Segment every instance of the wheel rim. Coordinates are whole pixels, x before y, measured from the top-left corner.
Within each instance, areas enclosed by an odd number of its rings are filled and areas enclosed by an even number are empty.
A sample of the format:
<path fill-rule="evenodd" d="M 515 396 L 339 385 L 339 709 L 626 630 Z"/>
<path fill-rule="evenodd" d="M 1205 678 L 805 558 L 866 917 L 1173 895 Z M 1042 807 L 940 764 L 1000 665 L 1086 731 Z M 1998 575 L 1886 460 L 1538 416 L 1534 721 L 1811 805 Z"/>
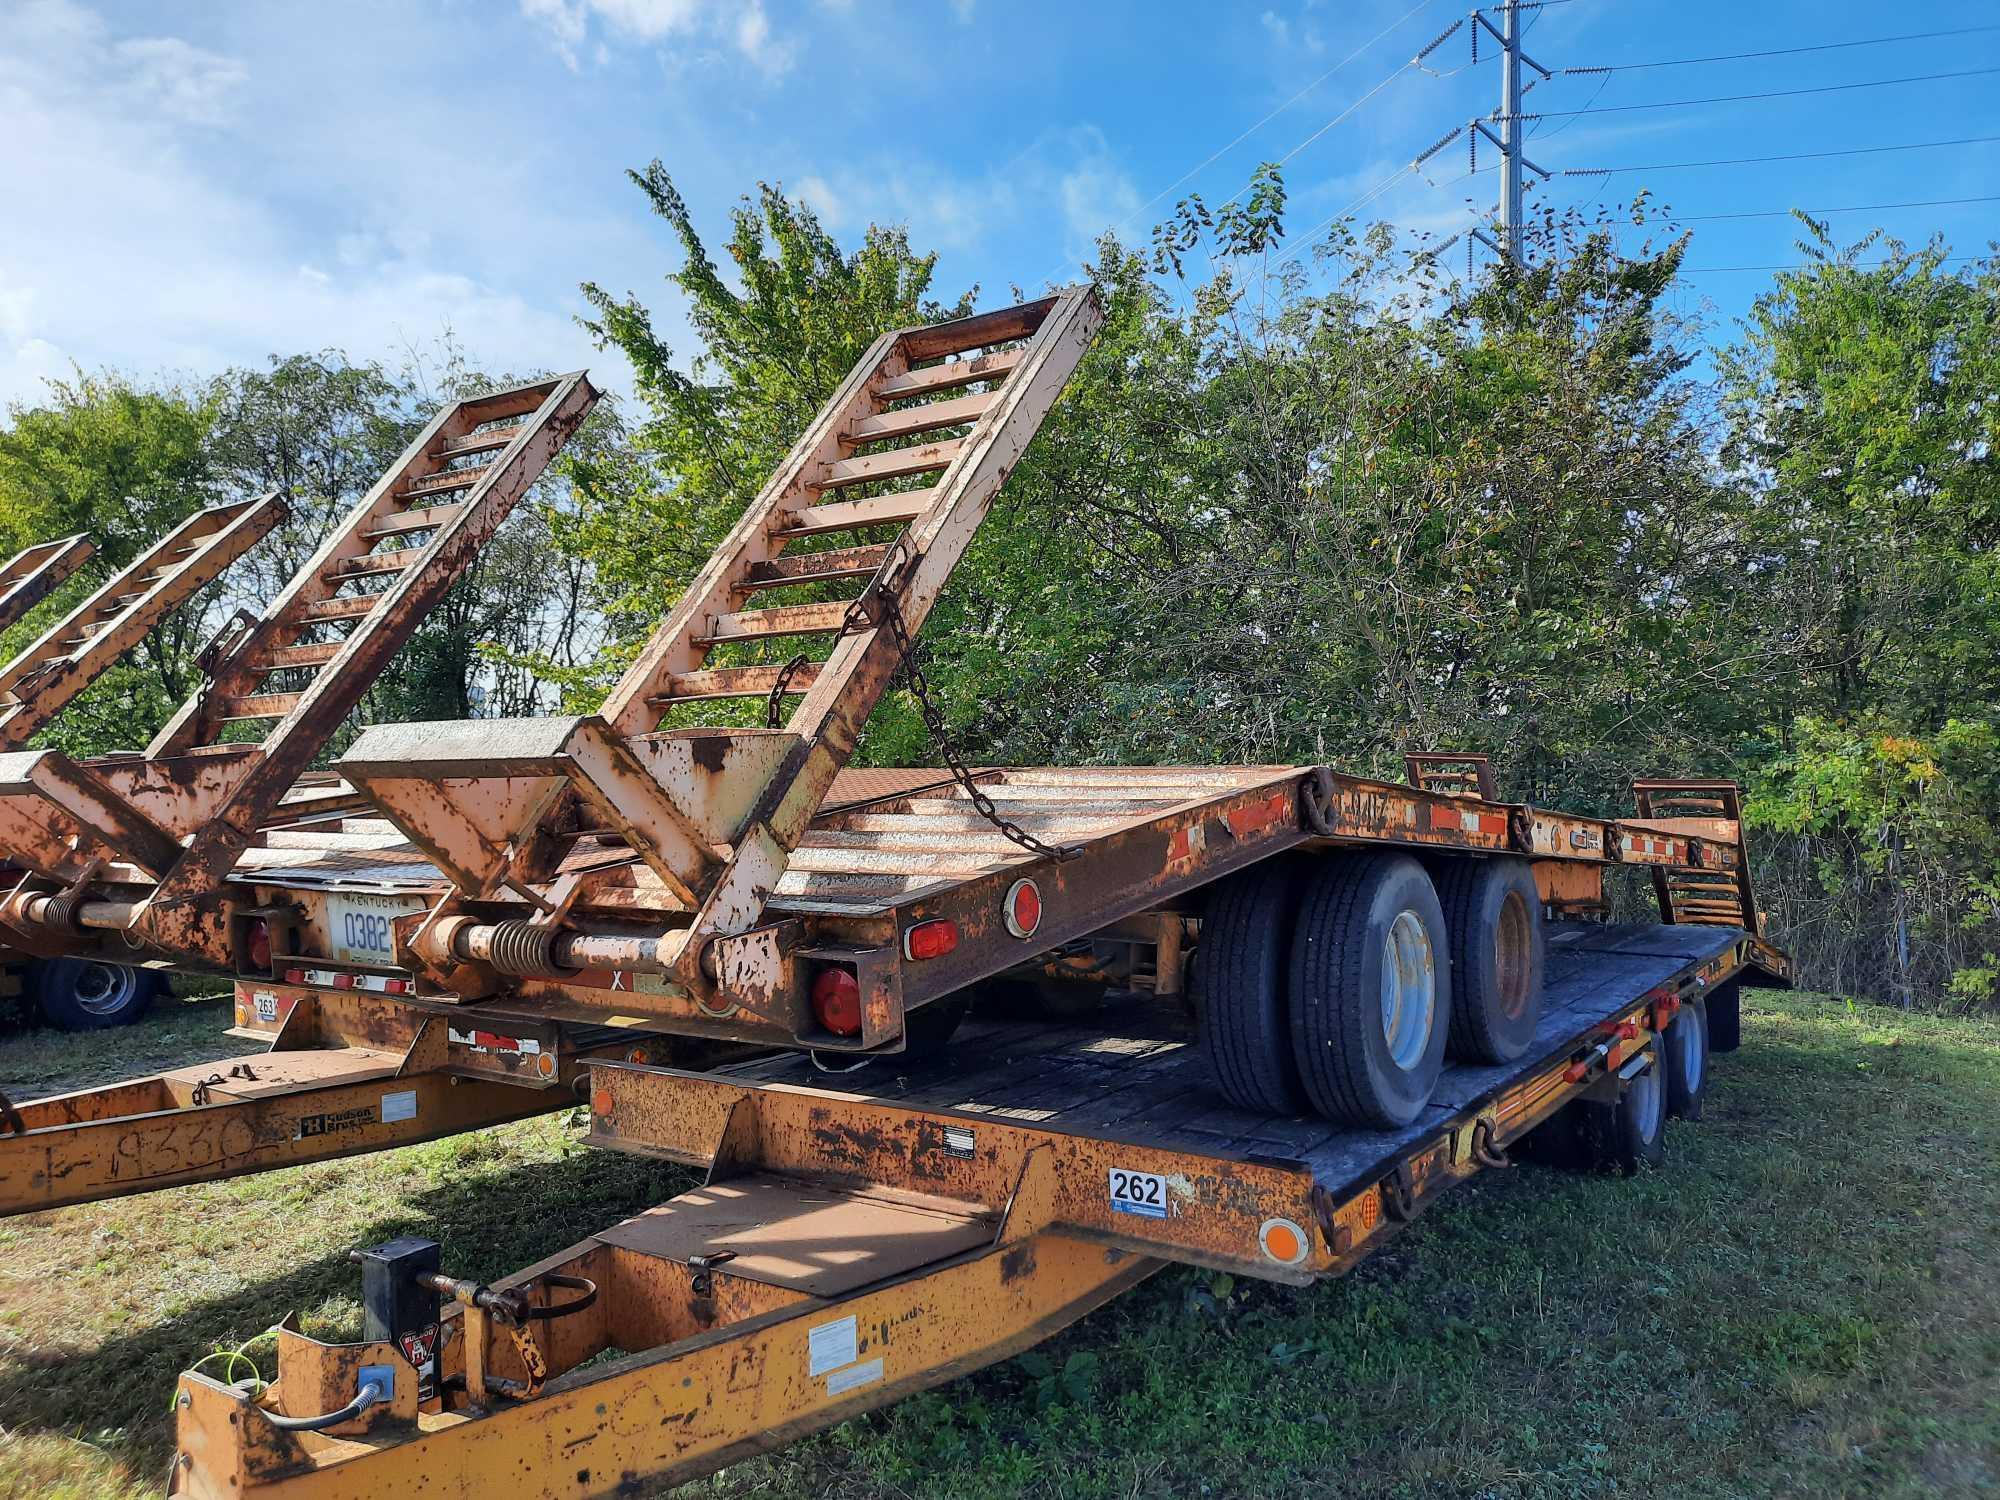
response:
<path fill-rule="evenodd" d="M 136 976 L 129 968 L 101 963 L 87 963 L 78 974 L 72 992 L 76 1006 L 87 1014 L 100 1017 L 118 1014 L 129 1005 L 137 983 Z"/>
<path fill-rule="evenodd" d="M 1385 1043 L 1394 1065 L 1406 1071 L 1414 1068 L 1425 1053 L 1433 1027 L 1436 990 L 1435 962 L 1428 933 L 1417 913 L 1406 909 L 1395 917 L 1384 937 L 1380 986 L 1381 1021 Z"/>
<path fill-rule="evenodd" d="M 1699 1091 L 1705 1071 L 1705 1051 L 1703 1031 L 1691 1009 L 1684 1009 L 1677 1023 L 1683 1030 L 1681 1052 L 1683 1080 L 1686 1091 L 1690 1096 Z"/>
<path fill-rule="evenodd" d="M 1657 1134 L 1663 1122 L 1664 1106 L 1663 1090 L 1657 1060 L 1655 1066 L 1648 1068 L 1632 1080 L 1627 1097 L 1627 1104 L 1641 1139 L 1650 1142 Z"/>
<path fill-rule="evenodd" d="M 1527 1009 L 1532 981 L 1533 927 L 1527 904 L 1519 891 L 1510 891 L 1504 898 L 1496 928 L 1496 975 L 1500 1010 L 1510 1020 L 1519 1020 Z"/>

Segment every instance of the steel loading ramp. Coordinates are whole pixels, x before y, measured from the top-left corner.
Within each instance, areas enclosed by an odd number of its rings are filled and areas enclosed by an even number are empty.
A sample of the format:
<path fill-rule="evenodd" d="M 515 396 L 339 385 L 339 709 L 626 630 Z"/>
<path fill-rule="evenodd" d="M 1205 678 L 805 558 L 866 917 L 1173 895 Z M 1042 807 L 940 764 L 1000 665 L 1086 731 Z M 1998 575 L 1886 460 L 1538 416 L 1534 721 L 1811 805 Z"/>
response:
<path fill-rule="evenodd" d="M 491 944 L 441 914 L 406 945 L 439 982 L 466 996 L 493 991 L 496 975 L 548 974 L 562 916 L 589 878 L 559 869 L 580 836 L 609 834 L 643 859 L 686 922 L 658 941 L 657 967 L 700 987 L 706 940 L 753 927 L 872 711 L 1011 468 L 1024 452 L 1103 319 L 1093 292 L 1079 288 L 998 312 L 883 335 L 866 351 L 595 715 L 502 724 L 386 726 L 363 734 L 339 765 L 450 877 L 460 902 L 521 899 L 536 919 L 507 923 Z M 766 702 L 772 728 L 658 730 L 664 714 L 727 697 Z M 724 666 L 714 660 L 799 638 L 819 640 L 827 653 Z M 800 603 L 750 607 L 770 590 L 859 584 L 859 592 Z M 823 550 L 795 545 L 839 533 L 886 537 Z"/>
<path fill-rule="evenodd" d="M 57 588 L 95 553 L 94 545 L 87 535 L 80 533 L 69 537 L 29 546 L 0 566 L 0 632 L 9 629 L 23 618 L 33 607 Z"/>

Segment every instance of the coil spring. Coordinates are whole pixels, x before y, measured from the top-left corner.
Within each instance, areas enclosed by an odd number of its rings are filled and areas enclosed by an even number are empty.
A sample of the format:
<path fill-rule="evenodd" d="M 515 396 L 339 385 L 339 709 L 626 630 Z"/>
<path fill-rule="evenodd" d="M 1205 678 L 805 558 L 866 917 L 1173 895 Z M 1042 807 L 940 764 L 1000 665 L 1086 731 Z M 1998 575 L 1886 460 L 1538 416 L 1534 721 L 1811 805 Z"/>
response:
<path fill-rule="evenodd" d="M 44 925 L 66 931 L 80 931 L 78 916 L 84 897 L 82 892 L 66 892 L 46 898 L 41 910 L 41 920 Z"/>
<path fill-rule="evenodd" d="M 511 920 L 496 924 L 491 935 L 489 963 L 499 973 L 520 977 L 554 973 L 553 948 L 556 934 L 553 928 L 538 926 L 524 920 Z"/>

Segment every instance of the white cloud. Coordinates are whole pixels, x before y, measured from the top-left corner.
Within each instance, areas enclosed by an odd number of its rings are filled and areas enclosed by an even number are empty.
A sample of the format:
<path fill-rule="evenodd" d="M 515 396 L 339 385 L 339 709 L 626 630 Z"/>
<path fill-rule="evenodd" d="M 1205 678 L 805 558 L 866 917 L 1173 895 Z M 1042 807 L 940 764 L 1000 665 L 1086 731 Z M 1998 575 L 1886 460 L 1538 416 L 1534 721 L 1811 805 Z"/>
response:
<path fill-rule="evenodd" d="M 580 70 L 580 57 L 595 31 L 600 39 L 589 50 L 594 63 L 602 67 L 612 56 L 605 35 L 653 46 L 675 39 L 718 39 L 729 43 L 746 61 L 771 78 L 788 71 L 796 57 L 795 43 L 775 36 L 761 0 L 519 0 L 522 15 L 545 26 L 566 64 L 574 71 Z"/>
<path fill-rule="evenodd" d="M 0 404 L 41 399 L 45 378 L 109 364 L 143 378 L 164 373 L 202 377 L 279 352 L 335 347 L 393 364 L 450 328 L 474 363 L 497 372 L 593 364 L 614 388 L 630 378 L 619 361 L 596 352 L 571 317 L 577 280 L 652 260 L 641 229 L 580 214 L 566 222 L 529 152 L 494 153 L 507 131 L 468 99 L 431 110 L 402 76 L 381 76 L 378 95 L 349 85 L 351 59 L 368 59 L 379 38 L 327 39 L 312 81 L 167 37 L 117 39 L 103 20 L 68 0 L 40 0 L 12 14 L 8 46 L 0 49 L 0 111 L 9 136 L 0 156 L 0 193 L 10 231 L 0 234 Z M 354 121 L 381 117 L 399 108 L 395 131 L 357 132 Z M 438 183 L 477 184 L 478 197 L 439 198 Z M 296 34 L 267 33 L 271 55 L 284 58 Z"/>
<path fill-rule="evenodd" d="M 232 98 L 249 76 L 242 62 L 210 52 L 174 37 L 149 37 L 120 41 L 113 50 L 116 57 L 129 68 L 132 84 L 149 106 L 178 119 L 205 125 L 225 124 Z"/>
<path fill-rule="evenodd" d="M 849 224 L 844 199 L 819 175 L 808 175 L 799 182 L 798 195 L 816 212 L 826 229 L 837 230 Z"/>
<path fill-rule="evenodd" d="M 1289 22 L 1271 10 L 1265 10 L 1260 17 L 1261 24 L 1279 46 L 1288 45 L 1290 30 Z"/>

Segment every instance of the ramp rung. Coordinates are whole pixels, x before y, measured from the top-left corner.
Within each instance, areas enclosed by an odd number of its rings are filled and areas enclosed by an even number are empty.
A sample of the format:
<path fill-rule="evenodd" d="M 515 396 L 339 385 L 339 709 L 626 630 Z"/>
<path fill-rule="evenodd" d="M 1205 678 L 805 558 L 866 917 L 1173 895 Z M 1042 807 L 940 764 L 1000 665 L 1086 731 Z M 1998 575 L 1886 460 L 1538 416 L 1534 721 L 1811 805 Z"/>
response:
<path fill-rule="evenodd" d="M 508 446 L 524 430 L 521 426 L 516 425 L 479 432 L 447 441 L 439 451 L 439 456 L 449 458 L 477 452 L 490 451 Z"/>
<path fill-rule="evenodd" d="M 976 421 L 998 400 L 998 391 L 960 397 L 858 419 L 846 436 L 848 441 L 858 445 L 909 436 Z"/>
<path fill-rule="evenodd" d="M 456 504 L 423 508 L 412 508 L 384 520 L 364 531 L 363 535 L 371 540 L 418 531 L 435 529 L 443 525 L 464 507 Z"/>
<path fill-rule="evenodd" d="M 491 469 L 489 465 L 443 471 L 409 481 L 402 493 L 406 496 L 417 497 L 472 488 L 485 478 Z"/>
<path fill-rule="evenodd" d="M 704 644 L 778 636 L 815 634 L 840 629 L 852 601 L 834 600 L 714 615 L 708 631 L 696 636 L 697 641 Z"/>
<path fill-rule="evenodd" d="M 1003 379 L 1025 358 L 1026 349 L 1009 349 L 954 362 L 914 370 L 882 382 L 874 388 L 874 395 L 885 401 L 956 388 L 981 381 Z"/>
<path fill-rule="evenodd" d="M 778 665 L 759 665 L 743 667 L 709 669 L 671 675 L 668 679 L 668 691 L 650 698 L 649 703 L 662 707 L 676 702 L 747 697 L 766 697 L 777 683 L 782 667 Z M 788 690 L 803 693 L 816 682 L 824 663 L 808 663 L 793 672 L 788 681 Z"/>
<path fill-rule="evenodd" d="M 216 707 L 218 719 L 227 722 L 282 718 L 292 710 L 302 695 L 297 693 L 288 693 L 217 699 Z"/>
<path fill-rule="evenodd" d="M 925 513 L 935 497 L 935 489 L 918 489 L 852 501 L 837 501 L 813 506 L 799 512 L 788 527 L 771 532 L 772 538 L 791 539 L 821 535 L 830 532 L 894 523 L 907 524 Z"/>
<path fill-rule="evenodd" d="M 303 623 L 360 618 L 371 613 L 379 601 L 380 596 L 374 595 L 329 598 L 309 604 L 300 609 L 298 618 Z"/>
<path fill-rule="evenodd" d="M 1028 338 L 1039 330 L 1058 299 L 1051 296 L 987 313 L 977 314 L 912 331 L 903 340 L 904 353 L 913 361 L 953 355 L 994 344 Z"/>
<path fill-rule="evenodd" d="M 260 674 L 279 670 L 321 666 L 334 659 L 344 647 L 344 641 L 294 646 L 274 649 L 255 659 L 249 669 Z"/>
<path fill-rule="evenodd" d="M 398 573 L 406 570 L 422 556 L 425 549 L 420 547 L 377 552 L 359 557 L 336 561 L 321 575 L 329 580 Z"/>
<path fill-rule="evenodd" d="M 963 445 L 962 440 L 954 439 L 836 461 L 825 465 L 819 476 L 807 488 L 822 491 L 853 484 L 942 471 L 948 467 Z"/>
<path fill-rule="evenodd" d="M 833 549 L 812 553 L 797 553 L 752 563 L 745 578 L 734 586 L 736 591 L 745 593 L 784 586 L 874 575 L 890 552 L 887 544 L 869 544 L 856 547 Z"/>

